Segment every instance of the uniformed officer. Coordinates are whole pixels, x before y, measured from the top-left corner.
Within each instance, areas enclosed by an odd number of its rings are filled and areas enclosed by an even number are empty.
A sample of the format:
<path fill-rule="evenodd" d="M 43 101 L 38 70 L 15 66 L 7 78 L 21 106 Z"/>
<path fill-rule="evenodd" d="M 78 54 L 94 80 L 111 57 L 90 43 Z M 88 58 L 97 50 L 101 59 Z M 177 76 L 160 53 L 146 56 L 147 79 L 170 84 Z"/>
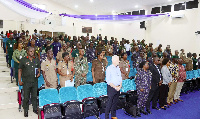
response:
<path fill-rule="evenodd" d="M 186 65 L 186 71 L 190 71 L 193 70 L 193 61 L 191 57 L 193 56 L 191 55 L 193 54 L 189 53 L 188 52 L 187 57 L 184 61 L 184 62 Z"/>
<path fill-rule="evenodd" d="M 93 48 L 93 44 L 95 43 L 90 43 L 90 47 L 87 49 L 86 54 L 88 62 L 92 62 L 95 58 L 96 57 L 95 54 L 95 48 Z"/>
<path fill-rule="evenodd" d="M 186 54 L 184 53 L 184 49 L 179 50 L 183 52 L 180 53 L 180 58 L 184 60 L 186 59 Z"/>
<path fill-rule="evenodd" d="M 25 35 L 22 35 L 22 40 L 21 38 L 22 42 L 22 48 L 26 50 L 26 49 L 28 45 L 29 40 L 25 38 Z"/>
<path fill-rule="evenodd" d="M 79 56 L 75 58 L 74 62 L 75 74 L 75 87 L 79 87 L 77 86 L 82 85 L 86 84 L 86 76 L 88 72 L 88 64 L 87 59 L 88 58 L 84 57 L 84 49 L 79 49 Z"/>
<path fill-rule="evenodd" d="M 53 52 L 50 46 L 47 46 L 46 48 L 46 52 L 47 56 L 46 60 L 43 61 L 41 65 L 41 68 L 45 83 L 45 89 L 51 88 L 55 88 L 56 90 L 58 83 L 57 75 L 56 66 L 56 62 L 53 58 Z"/>
<path fill-rule="evenodd" d="M 19 64 L 18 73 L 18 79 L 20 79 L 22 78 L 22 82 L 21 80 L 19 80 L 19 85 L 23 85 L 24 98 L 23 102 L 24 114 L 25 117 L 28 117 L 29 104 L 30 94 L 31 92 L 31 100 L 33 108 L 33 112 L 37 114 L 37 96 L 38 82 L 38 78 L 40 75 L 40 62 L 38 58 L 34 57 L 34 49 L 33 47 L 29 47 L 27 52 L 28 54 L 28 56 L 21 59 Z"/>
<path fill-rule="evenodd" d="M 53 53 L 55 58 L 56 57 L 58 52 L 61 50 L 61 45 L 58 41 L 60 40 L 58 39 L 60 38 L 56 37 L 54 42 L 51 44 L 53 48 Z"/>
<path fill-rule="evenodd" d="M 25 56 L 27 56 L 26 50 L 22 49 L 23 47 L 22 40 L 18 40 L 18 43 L 15 45 L 17 45 L 17 49 L 13 52 L 13 56 L 12 57 L 14 61 L 15 76 L 16 80 L 16 85 L 18 85 L 18 66 L 20 62 L 21 59 Z"/>
<path fill-rule="evenodd" d="M 139 64 L 144 61 L 146 61 L 146 59 L 144 57 L 144 52 L 140 52 L 140 56 L 139 57 L 136 61 L 136 67 L 133 68 L 137 68 L 136 69 L 138 72 L 140 68 L 139 69 Z"/>
<path fill-rule="evenodd" d="M 113 54 L 113 47 L 114 46 L 110 45 L 110 41 L 108 41 L 108 43 L 106 47 L 106 55 L 108 56 L 112 56 Z"/>
<path fill-rule="evenodd" d="M 75 73 L 74 68 L 73 61 L 70 61 L 69 54 L 70 53 L 64 52 L 62 55 L 63 60 L 62 61 L 58 63 L 58 72 L 60 76 L 60 83 L 61 87 L 65 87 L 65 81 L 69 80 L 73 81 L 73 78 Z"/>
<path fill-rule="evenodd" d="M 139 57 L 140 53 L 139 55 L 139 50 L 138 46 L 135 46 L 133 47 L 134 51 L 132 55 L 131 59 L 133 62 L 133 66 L 135 69 L 136 65 L 136 62 Z"/>
<path fill-rule="evenodd" d="M 69 57 L 70 59 L 68 60 L 72 60 L 72 57 L 70 52 L 67 52 L 66 48 L 67 50 L 67 47 L 65 43 L 64 43 L 60 52 L 57 53 L 56 60 L 58 64 L 60 60 L 61 62 L 63 60 L 62 55 L 65 51 L 66 52 L 69 53 Z"/>
<path fill-rule="evenodd" d="M 121 58 L 122 58 L 119 64 L 119 65 L 121 72 L 122 80 L 128 79 L 129 77 L 130 69 L 130 65 L 128 60 L 127 59 L 127 54 L 126 53 L 122 53 Z"/>
<path fill-rule="evenodd" d="M 118 47 L 117 42 L 116 40 L 112 46 L 113 46 L 113 54 L 116 55 L 118 54 L 118 49 L 119 51 Z"/>
<path fill-rule="evenodd" d="M 75 48 L 72 52 L 72 56 L 73 62 L 75 58 L 79 56 L 79 49 L 83 48 L 82 47 L 81 43 L 79 43 L 81 42 L 77 43 L 76 50 Z M 86 56 L 85 54 L 84 56 Z"/>
<path fill-rule="evenodd" d="M 97 83 L 104 82 L 105 78 L 105 72 L 107 64 L 105 59 L 103 59 L 103 53 L 99 52 L 100 53 L 97 53 L 98 58 L 94 60 L 93 59 L 92 65 L 92 69 L 93 83 Z"/>
<path fill-rule="evenodd" d="M 175 55 L 172 56 L 172 58 L 177 58 L 178 59 L 179 58 L 179 54 L 178 50 L 175 50 Z"/>
<path fill-rule="evenodd" d="M 66 53 L 67 52 L 71 54 L 72 52 L 72 48 L 70 46 L 70 42 L 67 42 L 66 45 L 67 45 L 66 49 Z"/>
<path fill-rule="evenodd" d="M 36 46 L 35 45 L 35 40 L 33 39 L 31 39 L 31 47 L 34 48 L 34 57 L 38 57 L 36 58 L 40 59 L 40 48 Z"/>
<path fill-rule="evenodd" d="M 10 39 L 7 40 L 6 45 L 6 54 L 8 54 L 8 60 L 9 68 L 11 66 L 11 62 L 13 53 L 13 48 L 15 43 L 17 43 L 15 39 L 13 39 L 13 34 L 10 34 Z"/>

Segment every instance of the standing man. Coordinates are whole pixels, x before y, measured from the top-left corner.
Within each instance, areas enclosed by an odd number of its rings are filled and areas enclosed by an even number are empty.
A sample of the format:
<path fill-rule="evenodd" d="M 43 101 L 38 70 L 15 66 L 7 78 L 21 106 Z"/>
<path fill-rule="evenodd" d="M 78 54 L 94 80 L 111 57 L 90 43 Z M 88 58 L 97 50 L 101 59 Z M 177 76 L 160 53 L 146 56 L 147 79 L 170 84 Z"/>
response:
<path fill-rule="evenodd" d="M 33 39 L 32 38 L 30 44 L 31 42 L 31 46 L 30 47 L 34 48 L 34 57 L 38 57 L 36 58 L 40 59 L 40 48 L 36 46 L 35 45 L 35 40 Z"/>
<path fill-rule="evenodd" d="M 31 100 L 33 108 L 33 112 L 37 114 L 37 96 L 38 82 L 38 78 L 40 75 L 40 62 L 38 58 L 34 57 L 34 48 L 30 47 L 29 47 L 27 52 L 28 54 L 28 56 L 21 59 L 18 70 L 18 73 L 19 85 L 23 85 L 24 97 L 23 103 L 24 113 L 24 117 L 28 117 L 29 103 L 30 95 L 31 93 Z M 20 80 L 22 77 L 22 81 Z"/>
<path fill-rule="evenodd" d="M 121 72 L 122 80 L 128 79 L 129 77 L 130 69 L 130 65 L 128 60 L 127 59 L 127 54 L 126 53 L 122 53 L 121 58 L 122 58 L 119 64 L 119 65 Z"/>
<path fill-rule="evenodd" d="M 97 52 L 97 59 L 93 60 L 92 65 L 92 69 L 93 83 L 96 84 L 94 83 L 99 83 L 104 82 L 105 78 L 105 72 L 107 64 L 106 60 L 102 58 L 104 57 L 103 53 L 99 52 L 98 54 Z"/>
<path fill-rule="evenodd" d="M 61 51 L 57 53 L 56 60 L 57 63 L 60 63 L 58 62 L 63 60 L 62 54 L 65 52 L 66 52 L 69 54 L 69 61 L 72 60 L 72 57 L 70 52 L 67 52 L 67 49 L 66 51 L 67 47 L 65 43 L 64 45 L 63 43 Z"/>
<path fill-rule="evenodd" d="M 95 59 L 95 48 L 93 47 L 94 43 L 91 42 L 90 45 L 91 46 L 87 49 L 86 54 L 88 62 L 92 63 L 91 62 Z"/>
<path fill-rule="evenodd" d="M 42 62 L 41 67 L 42 73 L 44 78 L 45 84 L 45 89 L 51 88 L 55 88 L 56 90 L 58 83 L 57 75 L 56 66 L 56 62 L 53 58 L 53 52 L 50 46 L 47 46 L 46 48 L 46 52 L 47 56 L 46 60 Z"/>
<path fill-rule="evenodd" d="M 54 42 L 51 44 L 53 48 L 54 59 L 57 55 L 57 54 L 61 49 L 61 45 L 58 41 L 60 40 L 58 39 L 60 38 L 56 37 Z"/>
<path fill-rule="evenodd" d="M 69 53 L 65 52 L 63 53 L 62 54 L 63 61 L 59 62 L 58 65 L 58 72 L 60 76 L 60 83 L 61 87 L 65 87 L 65 81 L 70 80 L 71 80 L 71 82 L 73 81 L 74 73 L 75 73 L 74 68 L 73 62 L 69 60 Z"/>
<path fill-rule="evenodd" d="M 178 59 L 179 58 L 179 54 L 178 50 L 175 50 L 175 55 L 172 56 L 172 58 L 177 58 Z"/>
<path fill-rule="evenodd" d="M 157 102 L 159 94 L 159 87 L 161 86 L 162 82 L 162 76 L 160 66 L 159 67 L 160 61 L 158 57 L 154 57 L 153 60 L 153 64 L 150 64 L 150 68 L 149 66 L 150 71 L 152 74 L 151 87 L 148 98 L 146 104 L 146 111 L 150 114 L 151 114 L 150 107 L 150 103 L 152 99 L 152 109 L 160 110 L 157 106 Z"/>
<path fill-rule="evenodd" d="M 106 71 L 106 75 L 107 89 L 108 99 L 105 112 L 105 119 L 110 119 L 109 117 L 109 113 L 111 110 L 111 116 L 112 118 L 116 118 L 116 106 L 119 98 L 120 92 L 120 90 L 122 86 L 122 80 L 121 73 L 120 69 L 118 65 L 119 65 L 119 57 L 115 55 L 113 56 L 112 57 L 112 65 L 108 66 L 107 70 Z"/>
<path fill-rule="evenodd" d="M 79 49 L 79 56 L 75 58 L 74 62 L 75 74 L 75 87 L 77 88 L 78 86 L 86 84 L 86 76 L 88 72 L 88 62 L 86 57 L 84 57 L 84 49 Z"/>
<path fill-rule="evenodd" d="M 126 49 L 126 53 L 129 57 L 130 53 L 131 47 L 129 43 L 129 40 L 127 40 L 125 45 L 124 45 Z"/>
<path fill-rule="evenodd" d="M 108 41 L 108 43 L 106 47 L 106 55 L 108 56 L 112 56 L 113 54 L 113 47 L 114 46 L 110 45 L 110 41 Z"/>
<path fill-rule="evenodd" d="M 17 43 L 15 39 L 13 38 L 13 34 L 10 34 L 10 39 L 7 40 L 6 45 L 6 54 L 8 54 L 8 60 L 9 68 L 11 66 L 11 62 L 14 49 L 13 51 L 13 48 L 15 43 Z"/>
<path fill-rule="evenodd" d="M 83 48 L 82 47 L 81 43 L 79 42 L 78 42 L 76 47 L 77 48 L 73 50 L 72 52 L 72 56 L 73 62 L 75 58 L 79 56 L 79 49 Z"/>

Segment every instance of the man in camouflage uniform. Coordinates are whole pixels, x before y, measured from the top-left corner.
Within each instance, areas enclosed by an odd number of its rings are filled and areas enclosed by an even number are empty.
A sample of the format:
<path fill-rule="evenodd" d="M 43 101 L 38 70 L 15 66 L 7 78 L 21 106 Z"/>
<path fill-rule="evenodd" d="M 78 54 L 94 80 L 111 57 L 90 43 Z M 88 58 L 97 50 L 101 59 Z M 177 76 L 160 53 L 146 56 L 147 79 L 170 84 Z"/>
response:
<path fill-rule="evenodd" d="M 193 54 L 189 53 L 188 52 L 187 57 L 184 61 L 184 62 L 186 65 L 186 71 L 191 71 L 193 68 L 193 61 L 191 57 L 193 56 L 191 55 Z"/>
<path fill-rule="evenodd" d="M 135 46 L 133 47 L 134 51 L 132 55 L 131 59 L 133 62 L 133 66 L 135 69 L 136 65 L 136 60 L 138 59 L 139 55 L 139 50 L 138 46 Z"/>
<path fill-rule="evenodd" d="M 75 74 L 75 87 L 79 87 L 78 86 L 86 84 L 86 78 L 88 71 L 88 67 L 89 69 L 87 59 L 88 58 L 84 57 L 84 49 L 79 49 L 79 56 L 75 58 L 74 62 Z"/>
<path fill-rule="evenodd" d="M 90 43 L 90 47 L 87 49 L 86 54 L 88 62 L 92 62 L 95 58 L 95 48 L 93 48 L 93 43 Z"/>
<path fill-rule="evenodd" d="M 40 60 L 40 48 L 36 46 L 35 45 L 35 40 L 33 39 L 31 39 L 31 47 L 35 48 L 34 49 L 34 56 Z"/>
<path fill-rule="evenodd" d="M 108 41 L 108 43 L 106 47 L 106 55 L 108 56 L 112 56 L 113 54 L 113 47 L 110 43 L 110 41 Z"/>

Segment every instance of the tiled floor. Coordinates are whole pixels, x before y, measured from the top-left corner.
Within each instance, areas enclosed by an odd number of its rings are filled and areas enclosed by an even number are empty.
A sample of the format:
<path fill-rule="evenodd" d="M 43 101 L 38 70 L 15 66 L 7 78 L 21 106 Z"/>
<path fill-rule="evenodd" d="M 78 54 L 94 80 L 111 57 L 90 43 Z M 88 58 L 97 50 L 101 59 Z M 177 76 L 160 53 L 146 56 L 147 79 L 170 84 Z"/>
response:
<path fill-rule="evenodd" d="M 6 67 L 6 58 L 3 52 L 3 50 L 4 49 L 0 48 L 0 119 L 25 119 L 23 109 L 22 112 L 19 112 L 18 107 L 19 107 L 17 99 L 17 93 L 18 87 L 16 86 L 16 82 L 14 78 L 13 83 L 11 83 L 10 73 L 10 69 Z M 37 115 L 33 113 L 31 104 L 29 107 L 30 108 L 29 112 L 29 116 L 28 119 L 37 119 L 38 117 Z M 6 72 L 1 72 L 4 71 Z"/>

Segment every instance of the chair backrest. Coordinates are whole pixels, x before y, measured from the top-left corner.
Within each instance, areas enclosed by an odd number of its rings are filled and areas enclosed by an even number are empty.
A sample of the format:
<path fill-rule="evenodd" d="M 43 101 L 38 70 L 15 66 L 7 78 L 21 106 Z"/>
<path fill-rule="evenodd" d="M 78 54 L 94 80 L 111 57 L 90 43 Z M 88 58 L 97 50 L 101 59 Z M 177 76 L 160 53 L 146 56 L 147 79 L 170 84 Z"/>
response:
<path fill-rule="evenodd" d="M 93 85 L 93 89 L 95 97 L 99 97 L 105 95 L 107 95 L 107 83 L 103 82 L 101 83 L 97 83 Z"/>
<path fill-rule="evenodd" d="M 38 79 L 38 88 L 40 88 L 44 83 L 44 79 L 42 73 Z"/>
<path fill-rule="evenodd" d="M 120 91 L 125 92 L 126 92 L 130 90 L 133 90 L 133 84 L 130 79 L 125 79 L 127 80 L 123 80 L 122 83 L 122 90 Z"/>
<path fill-rule="evenodd" d="M 91 73 L 92 67 L 92 63 L 88 63 L 88 67 L 89 67 L 88 69 Z"/>
<path fill-rule="evenodd" d="M 55 103 L 59 103 L 59 97 L 57 89 L 50 88 L 52 89 L 44 89 L 39 92 L 39 107 L 41 107 L 45 105 Z"/>
<path fill-rule="evenodd" d="M 68 101 L 75 100 L 77 100 L 77 91 L 75 87 L 62 87 L 59 91 L 59 99 L 60 103 L 64 103 Z"/>
<path fill-rule="evenodd" d="M 82 85 L 78 86 L 77 91 L 77 93 L 78 101 L 82 101 L 84 98 L 93 97 L 94 97 L 93 86 L 89 84 L 84 84 L 86 85 Z"/>
<path fill-rule="evenodd" d="M 89 81 L 93 81 L 92 72 L 90 70 L 87 74 L 87 83 Z"/>
<path fill-rule="evenodd" d="M 60 84 L 60 81 L 59 76 L 60 76 L 57 72 L 58 84 Z"/>
<path fill-rule="evenodd" d="M 133 84 L 132 90 L 136 90 L 136 88 L 135 79 L 130 80 L 132 81 L 132 86 Z"/>
<path fill-rule="evenodd" d="M 193 70 L 194 78 L 198 78 L 199 77 L 199 73 L 198 70 Z"/>

